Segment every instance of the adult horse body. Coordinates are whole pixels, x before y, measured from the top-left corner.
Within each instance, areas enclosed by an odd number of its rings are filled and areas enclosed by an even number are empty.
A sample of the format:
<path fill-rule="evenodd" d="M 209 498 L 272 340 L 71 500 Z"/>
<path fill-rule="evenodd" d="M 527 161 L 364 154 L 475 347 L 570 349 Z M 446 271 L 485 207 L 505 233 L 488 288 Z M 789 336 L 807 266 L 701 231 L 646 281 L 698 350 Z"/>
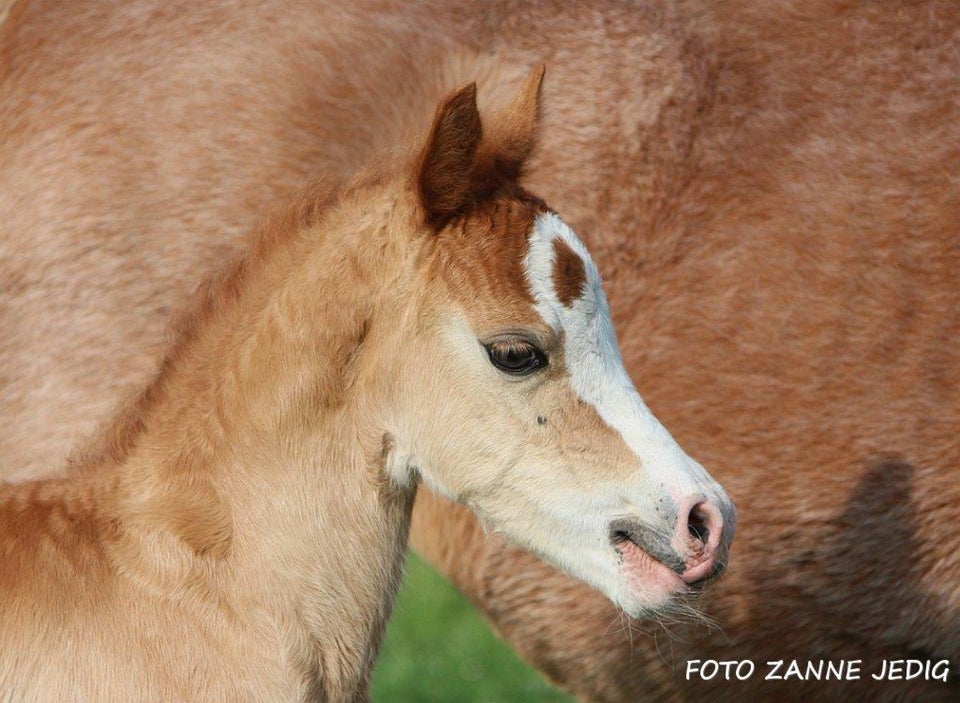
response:
<path fill-rule="evenodd" d="M 0 309 L 0 467 L 40 473 L 57 466 L 78 433 L 90 431 L 124 391 L 148 378 L 163 347 L 162 327 L 206 270 L 240 245 L 242 234 L 266 205 L 315 169 L 341 175 L 430 118 L 425 109 L 447 85 L 481 74 L 481 99 L 494 105 L 520 65 L 544 58 L 552 66 L 544 142 L 530 169 L 530 187 L 559 204 L 604 269 L 627 366 L 658 416 L 736 497 L 742 521 L 732 570 L 711 595 L 710 610 L 723 632 L 678 625 L 673 638 L 630 636 L 611 626 L 617 615 L 601 597 L 495 539 L 486 539 L 467 515 L 423 492 L 414 513 L 412 542 L 471 597 L 521 653 L 562 685 L 587 698 L 628 701 L 653 692 L 663 699 L 743 700 L 762 694 L 800 700 L 823 693 L 822 681 L 686 682 L 687 659 L 864 659 L 866 671 L 885 658 L 960 658 L 960 550 L 957 545 L 960 398 L 958 254 L 958 7 L 950 1 L 897 6 L 816 2 L 563 3 L 540 9 L 504 4 L 355 5 L 349 12 L 306 2 L 129 2 L 121 12 L 96 2 L 46 3 L 19 0 L 2 27 L 0 198 L 2 305 Z M 955 693 L 955 681 L 873 682 L 867 679 L 840 684 L 845 699 L 940 698 Z"/>

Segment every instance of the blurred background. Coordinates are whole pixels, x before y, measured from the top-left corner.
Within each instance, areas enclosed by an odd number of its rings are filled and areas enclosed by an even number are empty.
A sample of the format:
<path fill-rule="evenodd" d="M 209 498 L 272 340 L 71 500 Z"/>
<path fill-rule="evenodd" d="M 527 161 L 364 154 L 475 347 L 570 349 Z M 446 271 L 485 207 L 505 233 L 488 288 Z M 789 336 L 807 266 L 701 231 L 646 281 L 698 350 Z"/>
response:
<path fill-rule="evenodd" d="M 444 579 L 412 553 L 407 557 L 405 577 L 373 675 L 372 698 L 376 703 L 438 703 L 448 701 L 483 703 L 500 703 L 540 701 L 572 703 L 573 699 L 552 688 L 539 673 L 522 663 L 508 647 L 494 635 L 474 608 Z"/>

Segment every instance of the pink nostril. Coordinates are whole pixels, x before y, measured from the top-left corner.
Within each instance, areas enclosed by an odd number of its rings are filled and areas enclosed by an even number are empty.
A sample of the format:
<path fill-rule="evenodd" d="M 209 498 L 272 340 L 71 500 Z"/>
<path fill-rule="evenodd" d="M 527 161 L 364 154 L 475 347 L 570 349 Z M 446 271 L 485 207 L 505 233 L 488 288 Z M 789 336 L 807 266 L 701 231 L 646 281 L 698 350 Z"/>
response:
<path fill-rule="evenodd" d="M 684 581 L 692 584 L 715 575 L 721 566 L 718 560 L 718 550 L 723 529 L 723 520 L 719 507 L 707 501 L 699 500 L 684 514 L 682 512 L 678 527 L 679 536 L 687 548 L 683 550 L 685 569 L 681 576 Z"/>
<path fill-rule="evenodd" d="M 694 551 L 710 548 L 715 549 L 720 542 L 723 530 L 723 517 L 719 507 L 713 503 L 706 501 L 698 501 L 690 510 L 687 517 L 687 529 L 691 546 Z"/>

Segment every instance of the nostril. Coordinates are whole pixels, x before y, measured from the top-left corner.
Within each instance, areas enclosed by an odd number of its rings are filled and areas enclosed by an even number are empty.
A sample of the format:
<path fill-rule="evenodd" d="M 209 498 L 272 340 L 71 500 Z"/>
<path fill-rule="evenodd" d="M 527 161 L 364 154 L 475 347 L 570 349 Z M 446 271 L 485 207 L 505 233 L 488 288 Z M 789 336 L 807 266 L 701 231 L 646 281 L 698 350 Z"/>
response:
<path fill-rule="evenodd" d="M 686 530 L 682 531 L 678 530 L 678 535 L 684 535 L 688 541 L 685 547 L 685 569 L 681 576 L 689 585 L 698 584 L 719 574 L 723 567 L 723 553 L 720 545 L 724 524 L 722 515 L 718 507 L 711 502 L 700 499 L 686 513 Z"/>
<path fill-rule="evenodd" d="M 688 533 L 694 540 L 702 545 L 707 544 L 710 534 L 710 530 L 708 526 L 709 517 L 701 507 L 702 503 L 693 507 L 688 517 L 687 525 Z"/>

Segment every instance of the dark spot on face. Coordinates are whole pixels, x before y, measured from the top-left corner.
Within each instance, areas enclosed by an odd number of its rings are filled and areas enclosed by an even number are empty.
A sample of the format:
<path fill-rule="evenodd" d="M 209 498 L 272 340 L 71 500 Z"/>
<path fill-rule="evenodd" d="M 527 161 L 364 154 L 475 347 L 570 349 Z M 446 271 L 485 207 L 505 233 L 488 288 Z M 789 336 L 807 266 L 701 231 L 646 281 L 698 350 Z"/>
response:
<path fill-rule="evenodd" d="M 537 423 L 540 425 L 545 425 L 547 421 L 545 417 L 541 415 L 537 415 Z"/>
<path fill-rule="evenodd" d="M 559 300 L 564 306 L 569 307 L 582 295 L 584 285 L 586 281 L 586 273 L 583 261 L 567 244 L 559 239 L 554 239 L 553 285 Z"/>

